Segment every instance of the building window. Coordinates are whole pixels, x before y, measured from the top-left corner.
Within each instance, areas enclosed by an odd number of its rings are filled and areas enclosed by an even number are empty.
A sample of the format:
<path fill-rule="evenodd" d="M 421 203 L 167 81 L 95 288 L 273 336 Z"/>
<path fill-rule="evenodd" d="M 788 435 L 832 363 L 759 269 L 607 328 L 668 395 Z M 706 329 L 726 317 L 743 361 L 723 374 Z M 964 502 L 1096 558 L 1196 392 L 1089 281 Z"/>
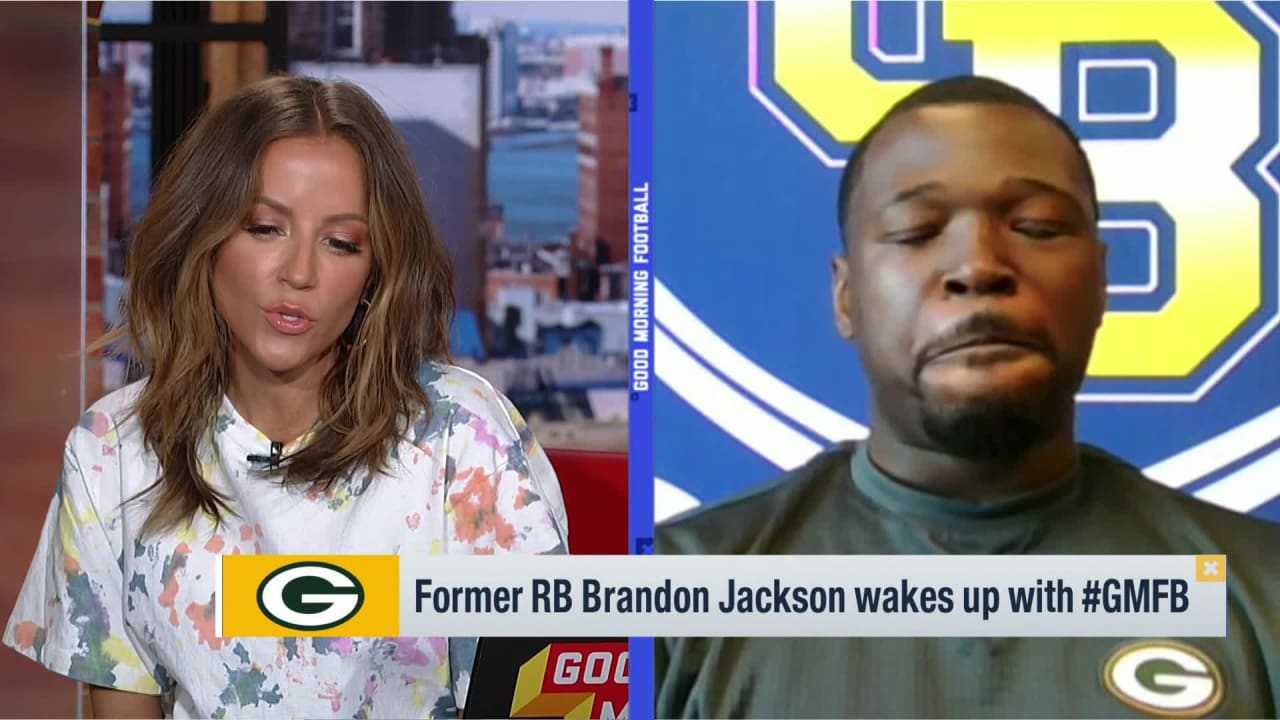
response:
<path fill-rule="evenodd" d="M 362 16 L 360 0 L 344 2 L 332 2 L 326 7 L 330 15 L 327 25 L 326 54 L 336 58 L 360 58 L 362 48 Z"/>

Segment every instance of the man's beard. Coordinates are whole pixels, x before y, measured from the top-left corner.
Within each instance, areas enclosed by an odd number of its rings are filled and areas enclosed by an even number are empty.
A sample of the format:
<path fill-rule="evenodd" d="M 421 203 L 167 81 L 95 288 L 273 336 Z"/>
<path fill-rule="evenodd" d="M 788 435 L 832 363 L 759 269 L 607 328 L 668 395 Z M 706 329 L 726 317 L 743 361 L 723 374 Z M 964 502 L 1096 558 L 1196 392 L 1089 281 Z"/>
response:
<path fill-rule="evenodd" d="M 922 398 L 921 417 L 923 433 L 942 451 L 952 456 L 979 463 L 1002 464 L 1014 461 L 1045 442 L 1060 429 L 1067 415 L 1064 411 L 1064 403 L 1069 403 L 1071 393 L 1063 391 L 1057 382 L 1049 382 L 1014 394 L 963 401 L 940 402 Z"/>

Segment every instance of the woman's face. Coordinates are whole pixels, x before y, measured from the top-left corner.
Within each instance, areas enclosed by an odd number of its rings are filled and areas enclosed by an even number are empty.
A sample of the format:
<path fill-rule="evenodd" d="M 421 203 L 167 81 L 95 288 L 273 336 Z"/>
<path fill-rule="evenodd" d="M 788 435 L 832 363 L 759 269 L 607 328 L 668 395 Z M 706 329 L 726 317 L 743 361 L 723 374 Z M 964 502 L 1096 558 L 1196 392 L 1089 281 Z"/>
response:
<path fill-rule="evenodd" d="M 232 369 L 282 381 L 321 375 L 331 367 L 334 350 L 362 298 L 373 264 L 368 222 L 367 195 L 360 156 L 346 141 L 335 137 L 284 138 L 269 144 L 262 157 L 261 191 L 252 206 L 244 226 L 217 249 L 213 269 L 214 305 L 231 333 Z"/>

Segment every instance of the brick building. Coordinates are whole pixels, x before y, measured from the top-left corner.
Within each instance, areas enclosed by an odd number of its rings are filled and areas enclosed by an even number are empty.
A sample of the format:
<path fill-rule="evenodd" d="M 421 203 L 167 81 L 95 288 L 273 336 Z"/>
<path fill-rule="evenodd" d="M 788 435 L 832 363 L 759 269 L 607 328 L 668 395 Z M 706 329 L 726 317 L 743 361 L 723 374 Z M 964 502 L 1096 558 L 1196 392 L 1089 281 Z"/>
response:
<path fill-rule="evenodd" d="M 628 100 L 627 77 L 615 71 L 613 47 L 600 47 L 600 72 L 595 84 L 595 92 L 582 95 L 579 99 L 578 167 L 579 175 L 579 228 L 572 251 L 574 297 L 583 300 L 603 300 L 618 299 L 625 296 L 625 264 L 628 254 Z"/>

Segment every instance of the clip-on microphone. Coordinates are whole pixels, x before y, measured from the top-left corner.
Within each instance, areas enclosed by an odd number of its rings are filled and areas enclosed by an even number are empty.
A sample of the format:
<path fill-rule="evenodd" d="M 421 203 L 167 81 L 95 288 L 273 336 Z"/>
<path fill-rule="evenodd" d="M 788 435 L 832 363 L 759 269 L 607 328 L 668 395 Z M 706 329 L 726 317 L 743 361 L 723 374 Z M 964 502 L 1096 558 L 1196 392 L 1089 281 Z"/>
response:
<path fill-rule="evenodd" d="M 246 456 L 246 460 L 252 464 L 266 464 L 269 469 L 273 469 L 279 466 L 282 458 L 283 442 L 272 442 L 270 448 L 270 455 L 250 454 Z"/>

